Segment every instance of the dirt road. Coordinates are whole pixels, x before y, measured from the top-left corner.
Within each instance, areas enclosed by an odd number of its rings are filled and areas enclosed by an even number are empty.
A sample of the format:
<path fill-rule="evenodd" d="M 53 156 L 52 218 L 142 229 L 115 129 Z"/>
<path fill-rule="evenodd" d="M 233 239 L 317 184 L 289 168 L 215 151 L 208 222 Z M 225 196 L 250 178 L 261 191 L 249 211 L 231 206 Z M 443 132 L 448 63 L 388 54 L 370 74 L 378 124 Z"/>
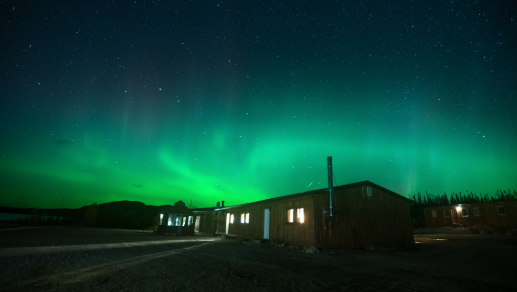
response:
<path fill-rule="evenodd" d="M 275 244 L 257 244 L 240 240 L 198 236 L 188 237 L 159 236 L 136 230 L 125 230 L 59 227 L 26 228 L 22 226 L 1 226 L 0 231 L 0 286 L 2 291 L 249 291 L 330 291 L 335 290 L 364 291 L 508 291 L 517 288 L 517 237 L 472 235 L 462 230 L 430 229 L 417 230 L 422 234 L 415 235 L 416 247 L 409 251 L 383 250 L 353 250 L 325 251 L 309 254 L 298 248 L 281 247 Z"/>

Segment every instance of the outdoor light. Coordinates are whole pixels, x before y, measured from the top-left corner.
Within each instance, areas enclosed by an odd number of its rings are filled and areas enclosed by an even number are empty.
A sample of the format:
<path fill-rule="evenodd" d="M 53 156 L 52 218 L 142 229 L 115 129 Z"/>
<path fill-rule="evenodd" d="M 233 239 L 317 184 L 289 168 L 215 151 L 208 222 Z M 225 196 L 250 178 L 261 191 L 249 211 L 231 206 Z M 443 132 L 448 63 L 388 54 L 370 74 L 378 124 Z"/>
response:
<path fill-rule="evenodd" d="M 457 211 L 460 211 L 461 210 L 461 206 L 460 204 L 457 208 L 456 206 Z"/>

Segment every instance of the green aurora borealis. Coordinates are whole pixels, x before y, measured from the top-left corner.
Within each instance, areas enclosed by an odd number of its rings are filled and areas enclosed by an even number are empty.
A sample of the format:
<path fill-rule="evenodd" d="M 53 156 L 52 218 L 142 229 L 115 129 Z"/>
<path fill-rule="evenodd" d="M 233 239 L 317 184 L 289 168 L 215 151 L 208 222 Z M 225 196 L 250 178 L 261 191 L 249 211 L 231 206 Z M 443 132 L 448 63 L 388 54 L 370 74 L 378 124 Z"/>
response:
<path fill-rule="evenodd" d="M 368 180 L 405 196 L 427 191 L 434 194 L 469 191 L 493 195 L 497 189 L 516 189 L 517 173 L 516 28 L 514 3 L 469 4 L 439 1 L 430 7 L 418 3 L 390 2 L 389 6 L 339 2 L 319 8 L 295 1 L 269 4 L 255 3 L 197 1 L 179 4 L 139 1 L 125 4 L 94 5 L 79 2 L 68 6 L 33 4 L 17 7 L 0 6 L 2 23 L 0 89 L 1 98 L 0 187 L 2 206 L 47 208 L 60 207 L 76 208 L 87 204 L 131 199 L 153 205 L 172 204 L 179 200 L 202 207 L 214 206 L 218 200 L 233 205 L 327 187 L 326 156 L 333 156 L 335 178 L 338 185 Z"/>

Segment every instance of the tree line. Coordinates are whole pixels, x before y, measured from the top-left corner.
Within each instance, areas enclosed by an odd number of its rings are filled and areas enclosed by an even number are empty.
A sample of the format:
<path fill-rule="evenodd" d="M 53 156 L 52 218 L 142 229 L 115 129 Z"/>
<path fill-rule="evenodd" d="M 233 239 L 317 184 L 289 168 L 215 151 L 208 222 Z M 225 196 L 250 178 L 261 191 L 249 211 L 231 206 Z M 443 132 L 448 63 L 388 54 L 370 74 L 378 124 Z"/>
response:
<path fill-rule="evenodd" d="M 497 190 L 495 194 L 491 196 L 488 194 L 476 194 L 467 190 L 465 193 L 459 192 L 453 192 L 450 194 L 445 193 L 436 195 L 427 192 L 424 194 L 418 193 L 411 197 L 413 202 L 410 206 L 410 211 L 413 227 L 424 227 L 426 226 L 424 214 L 424 208 L 460 204 L 483 203 L 517 200 L 517 191 L 505 190 Z"/>
<path fill-rule="evenodd" d="M 483 203 L 499 201 L 504 201 L 517 200 L 517 191 L 513 189 L 513 193 L 511 190 L 497 190 L 494 196 L 490 196 L 487 194 L 476 194 L 467 190 L 463 195 L 462 192 L 457 193 L 453 192 L 449 195 L 445 193 L 438 195 L 431 194 L 427 192 L 424 194 L 419 193 L 412 196 L 413 205 L 423 205 L 427 207 L 441 206 L 446 205 L 460 204 L 477 203 Z"/>

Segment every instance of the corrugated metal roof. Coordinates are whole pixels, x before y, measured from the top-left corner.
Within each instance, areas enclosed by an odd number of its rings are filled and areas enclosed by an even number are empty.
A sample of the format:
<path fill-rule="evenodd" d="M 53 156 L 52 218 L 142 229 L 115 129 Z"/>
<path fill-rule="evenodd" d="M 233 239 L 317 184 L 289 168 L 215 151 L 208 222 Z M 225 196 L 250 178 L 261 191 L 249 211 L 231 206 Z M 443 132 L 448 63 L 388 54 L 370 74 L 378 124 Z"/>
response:
<path fill-rule="evenodd" d="M 316 194 L 323 192 L 327 192 L 329 188 L 323 188 L 325 189 L 320 189 L 289 195 L 279 197 L 253 202 L 237 205 L 230 206 L 226 206 L 222 208 L 214 208 L 216 207 L 208 208 L 203 208 L 193 209 L 194 212 L 199 211 L 197 212 L 204 211 L 211 211 L 215 209 L 221 210 L 239 207 L 247 205 L 257 204 L 261 203 L 270 202 L 292 198 L 294 198 Z M 405 201 L 410 203 L 413 201 L 396 193 L 387 189 L 367 180 L 363 181 L 334 187 L 334 190 L 339 190 L 344 189 L 351 188 L 363 185 L 369 185 L 381 190 L 397 198 Z"/>

